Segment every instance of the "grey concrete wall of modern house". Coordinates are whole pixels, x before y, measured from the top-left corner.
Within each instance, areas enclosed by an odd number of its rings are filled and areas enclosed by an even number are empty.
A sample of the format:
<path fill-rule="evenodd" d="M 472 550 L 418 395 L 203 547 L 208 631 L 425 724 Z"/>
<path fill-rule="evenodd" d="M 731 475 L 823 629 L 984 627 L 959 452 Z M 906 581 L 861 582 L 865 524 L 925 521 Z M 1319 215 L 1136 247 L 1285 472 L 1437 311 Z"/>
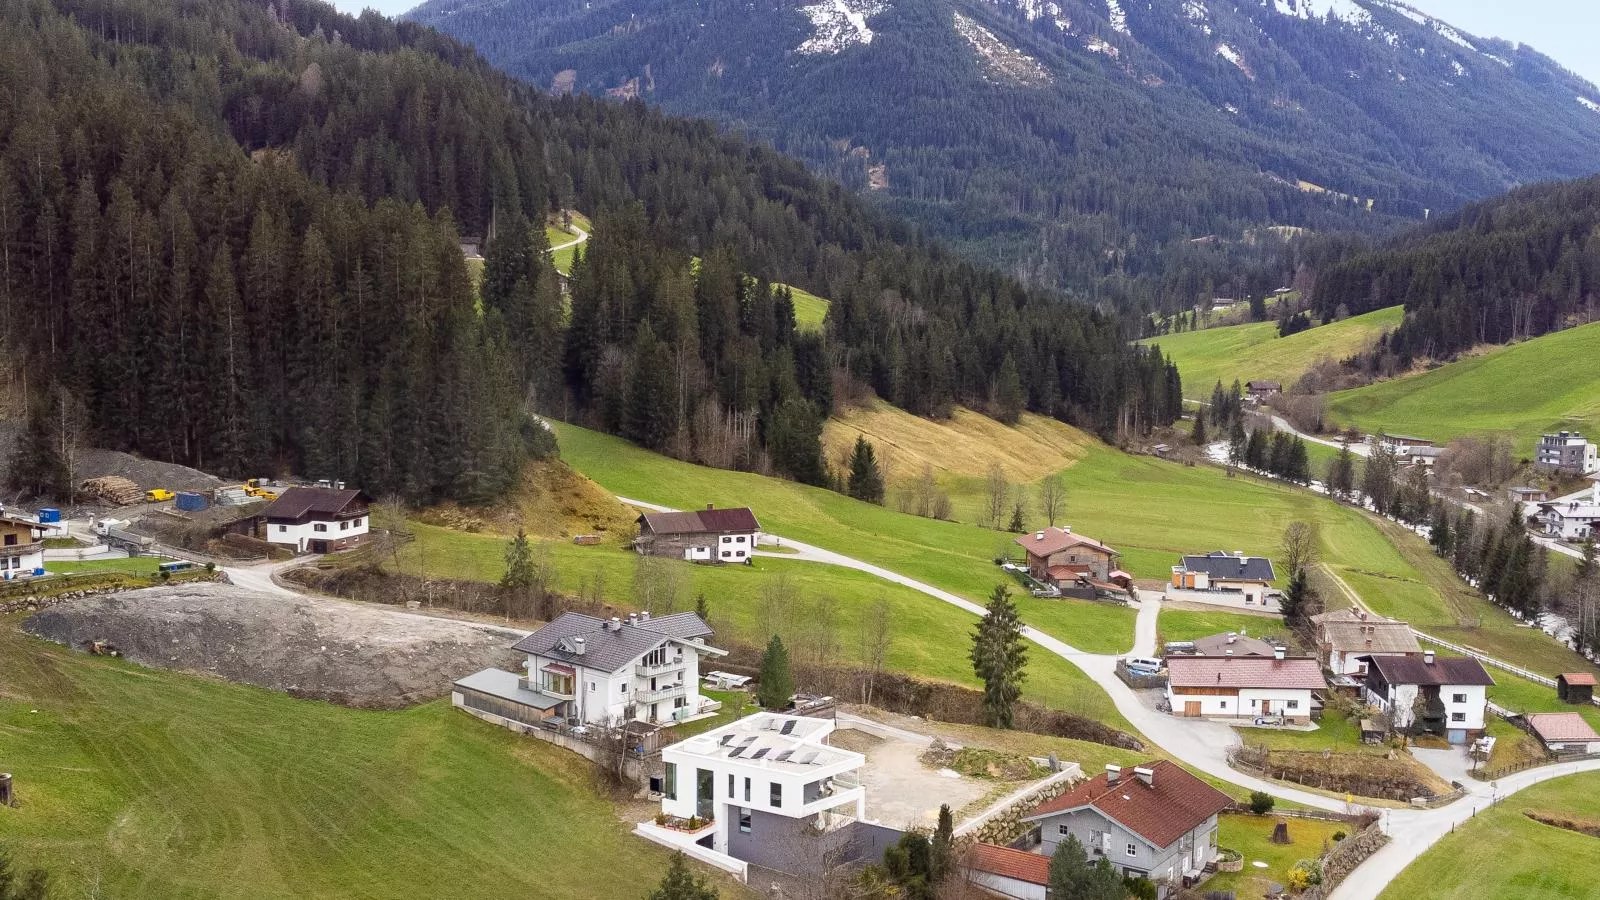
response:
<path fill-rule="evenodd" d="M 730 816 L 727 854 L 750 864 L 796 876 L 814 875 L 824 861 L 834 865 L 861 860 L 872 862 L 881 860 L 884 850 L 898 840 L 902 833 L 895 829 L 856 821 L 819 836 L 813 829 L 811 818 L 797 819 L 753 809 L 750 813 L 750 832 L 743 832 L 739 823 L 741 807 L 730 805 L 726 807 Z"/>

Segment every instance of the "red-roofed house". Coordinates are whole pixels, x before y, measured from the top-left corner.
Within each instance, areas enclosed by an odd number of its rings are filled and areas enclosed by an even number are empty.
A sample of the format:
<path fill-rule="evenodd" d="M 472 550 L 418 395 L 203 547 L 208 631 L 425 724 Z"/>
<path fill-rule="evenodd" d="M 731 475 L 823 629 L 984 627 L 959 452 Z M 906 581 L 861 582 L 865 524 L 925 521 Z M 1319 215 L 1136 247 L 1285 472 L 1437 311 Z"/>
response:
<path fill-rule="evenodd" d="M 990 892 L 1016 900 L 1046 900 L 1049 880 L 1050 858 L 1033 853 L 990 844 L 976 843 L 967 852 L 964 864 L 968 877 L 972 883 Z"/>
<path fill-rule="evenodd" d="M 1231 798 L 1170 761 L 1158 760 L 1128 771 L 1109 764 L 1105 772 L 1035 809 L 1023 820 L 1040 825 L 1040 853 L 1047 859 L 1069 835 L 1076 837 L 1088 853 L 1091 861 L 1105 857 L 1119 873 L 1145 877 L 1157 882 L 1192 882 L 1216 856 L 1218 815 L 1232 804 Z"/>
<path fill-rule="evenodd" d="M 1527 723 L 1535 735 L 1539 737 L 1550 752 L 1560 754 L 1591 754 L 1600 753 L 1600 735 L 1578 712 L 1533 714 L 1527 717 Z"/>
<path fill-rule="evenodd" d="M 1035 580 L 1058 587 L 1087 586 L 1097 582 L 1111 590 L 1126 589 L 1132 584 L 1126 573 L 1117 570 L 1118 552 L 1094 539 L 1073 533 L 1070 527 L 1052 527 L 1016 538 L 1015 542 L 1025 550 L 1028 573 Z"/>
<path fill-rule="evenodd" d="M 1317 703 L 1314 692 L 1327 689 L 1319 661 L 1311 658 L 1286 658 L 1283 647 L 1277 647 L 1273 658 L 1247 657 L 1168 657 L 1166 661 L 1169 674 L 1167 697 L 1174 715 L 1189 717 L 1252 719 L 1259 717 L 1281 717 L 1291 722 L 1305 723 L 1315 716 Z"/>

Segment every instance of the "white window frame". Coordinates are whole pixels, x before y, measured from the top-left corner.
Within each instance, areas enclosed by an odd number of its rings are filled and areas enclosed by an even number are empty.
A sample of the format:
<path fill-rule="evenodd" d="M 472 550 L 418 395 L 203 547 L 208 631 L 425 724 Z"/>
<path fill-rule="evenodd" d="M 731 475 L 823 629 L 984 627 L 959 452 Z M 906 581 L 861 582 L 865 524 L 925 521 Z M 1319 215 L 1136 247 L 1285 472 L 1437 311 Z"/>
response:
<path fill-rule="evenodd" d="M 1137 857 L 1138 853 L 1137 844 L 1130 842 L 1126 846 L 1126 855 L 1130 857 Z"/>

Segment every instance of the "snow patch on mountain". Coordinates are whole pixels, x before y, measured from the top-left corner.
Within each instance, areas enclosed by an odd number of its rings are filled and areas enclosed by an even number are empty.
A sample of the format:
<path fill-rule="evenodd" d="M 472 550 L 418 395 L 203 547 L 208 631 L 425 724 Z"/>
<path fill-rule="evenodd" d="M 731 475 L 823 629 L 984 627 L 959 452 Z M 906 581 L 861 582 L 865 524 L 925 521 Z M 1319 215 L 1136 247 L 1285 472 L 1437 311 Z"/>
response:
<path fill-rule="evenodd" d="M 1425 15 L 1395 0 L 1375 0 L 1398 14 L 1416 23 L 1432 30 L 1447 41 L 1474 52 L 1479 52 L 1477 47 L 1458 31 L 1448 24 Z"/>
<path fill-rule="evenodd" d="M 1330 17 L 1359 26 L 1371 25 L 1372 19 L 1369 11 L 1352 0 L 1270 0 L 1278 13 L 1314 21 L 1322 21 Z"/>
<path fill-rule="evenodd" d="M 1213 34 L 1213 29 L 1209 22 L 1209 11 L 1201 0 L 1184 0 L 1182 8 L 1185 18 L 1207 36 Z"/>
<path fill-rule="evenodd" d="M 1034 58 L 1007 44 L 975 21 L 959 12 L 952 12 L 955 30 L 970 43 L 983 63 L 985 80 L 995 83 L 1005 83 L 1023 87 L 1037 87 L 1051 82 L 1050 73 Z"/>
<path fill-rule="evenodd" d="M 1112 29 L 1127 36 L 1131 34 L 1127 24 L 1127 19 L 1125 11 L 1118 0 L 1106 0 L 1108 21 Z"/>
<path fill-rule="evenodd" d="M 808 17 L 813 27 L 813 35 L 797 48 L 797 52 L 808 55 L 837 54 L 850 46 L 871 44 L 874 34 L 867 25 L 867 19 L 889 9 L 888 5 L 874 0 L 825 0 L 814 5 L 800 8 L 800 12 Z"/>
<path fill-rule="evenodd" d="M 1030 23 L 1048 17 L 1059 31 L 1069 31 L 1072 25 L 1071 21 L 1065 14 L 1060 4 L 1054 0 L 989 0 L 996 6 L 1014 5 Z"/>
<path fill-rule="evenodd" d="M 1238 52 L 1226 43 L 1217 45 L 1215 49 L 1216 54 L 1222 57 L 1232 64 L 1247 76 L 1250 80 L 1255 80 L 1255 76 L 1249 66 Z"/>
<path fill-rule="evenodd" d="M 1595 112 L 1600 113 L 1600 104 L 1587 98 L 1579 95 L 1576 99 L 1579 104 Z"/>

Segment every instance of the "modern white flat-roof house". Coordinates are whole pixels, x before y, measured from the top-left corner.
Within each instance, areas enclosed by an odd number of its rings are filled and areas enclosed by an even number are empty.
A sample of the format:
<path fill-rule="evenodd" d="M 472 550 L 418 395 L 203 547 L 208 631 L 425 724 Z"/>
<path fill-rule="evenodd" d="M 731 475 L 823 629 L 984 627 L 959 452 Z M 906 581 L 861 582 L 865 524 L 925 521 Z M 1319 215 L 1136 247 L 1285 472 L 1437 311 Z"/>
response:
<path fill-rule="evenodd" d="M 1485 729 L 1486 689 L 1495 683 L 1480 662 L 1471 658 L 1437 657 L 1432 650 L 1425 650 L 1420 657 L 1381 655 L 1366 658 L 1369 665 L 1365 688 L 1367 701 L 1389 715 L 1396 729 L 1412 727 L 1420 717 L 1425 728 L 1444 734 L 1451 744 L 1461 744 L 1481 735 Z"/>
<path fill-rule="evenodd" d="M 1539 524 L 1545 535 L 1567 541 L 1582 541 L 1592 536 L 1600 536 L 1600 478 L 1596 478 L 1592 489 L 1552 501 L 1540 502 L 1533 517 Z"/>
<path fill-rule="evenodd" d="M 704 643 L 713 630 L 692 611 L 653 618 L 647 613 L 604 619 L 570 611 L 514 644 L 513 649 L 528 654 L 525 676 L 492 668 L 457 681 L 452 690 L 454 705 L 522 724 L 538 724 L 553 720 L 574 725 L 608 725 L 628 721 L 662 724 L 684 721 L 712 713 L 718 704 L 701 696 L 699 668 L 701 656 L 725 656 L 727 652 Z"/>
<path fill-rule="evenodd" d="M 1543 472 L 1557 472 L 1568 475 L 1589 475 L 1600 471 L 1600 449 L 1578 432 L 1563 431 L 1556 433 L 1543 435 L 1536 449 L 1534 464 L 1535 470 Z"/>
<path fill-rule="evenodd" d="M 741 875 L 749 863 L 784 871 L 794 871 L 783 857 L 804 852 L 803 842 L 822 840 L 865 817 L 865 792 L 856 774 L 866 761 L 861 754 L 828 745 L 835 726 L 832 720 L 761 712 L 662 749 L 665 774 L 661 783 L 661 817 L 655 822 L 640 823 L 638 833 L 654 840 Z"/>

